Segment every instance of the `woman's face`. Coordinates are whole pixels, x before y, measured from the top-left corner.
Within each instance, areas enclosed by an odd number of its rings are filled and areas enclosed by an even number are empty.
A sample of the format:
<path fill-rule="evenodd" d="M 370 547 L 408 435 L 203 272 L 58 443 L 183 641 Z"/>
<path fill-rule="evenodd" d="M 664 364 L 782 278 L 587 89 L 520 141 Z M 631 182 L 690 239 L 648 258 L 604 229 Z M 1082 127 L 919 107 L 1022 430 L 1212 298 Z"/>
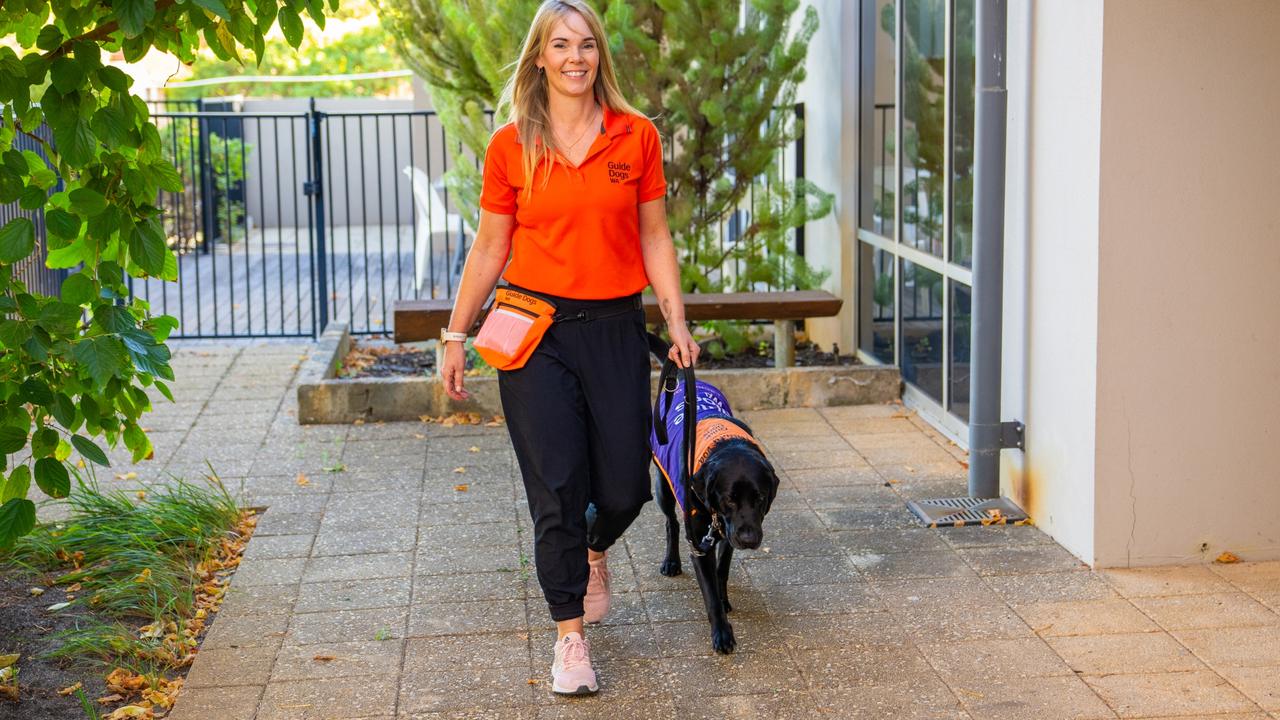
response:
<path fill-rule="evenodd" d="M 536 61 L 537 66 L 543 69 L 551 91 L 570 97 L 578 97 L 592 92 L 599 62 L 597 38 L 593 37 L 585 19 L 578 12 L 570 12 L 558 20 L 553 27 L 542 52 Z"/>

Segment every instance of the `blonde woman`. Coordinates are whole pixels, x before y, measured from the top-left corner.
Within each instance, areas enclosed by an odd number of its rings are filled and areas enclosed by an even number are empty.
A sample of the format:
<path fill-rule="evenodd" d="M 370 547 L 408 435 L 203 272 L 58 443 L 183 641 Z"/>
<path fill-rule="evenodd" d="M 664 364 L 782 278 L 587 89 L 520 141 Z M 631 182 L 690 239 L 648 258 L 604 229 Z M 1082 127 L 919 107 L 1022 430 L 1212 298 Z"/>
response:
<path fill-rule="evenodd" d="M 671 357 L 682 366 L 695 364 L 699 351 L 685 324 L 676 255 L 667 224 L 661 145 L 655 126 L 622 97 L 599 16 L 582 0 L 547 0 L 538 9 L 502 99 L 512 121 L 495 132 L 486 151 L 479 229 L 465 266 L 447 331 L 441 375 L 451 398 L 465 400 L 463 333 L 472 326 L 500 275 L 509 285 L 554 304 L 557 317 L 522 368 L 499 372 L 501 399 L 526 490 L 534 528 L 536 571 L 558 633 L 552 666 L 552 691 L 562 694 L 591 694 L 599 689 L 582 626 L 602 620 L 610 606 L 607 552 L 652 497 L 649 480 L 649 362 L 640 292 L 652 285 L 672 340 Z"/>

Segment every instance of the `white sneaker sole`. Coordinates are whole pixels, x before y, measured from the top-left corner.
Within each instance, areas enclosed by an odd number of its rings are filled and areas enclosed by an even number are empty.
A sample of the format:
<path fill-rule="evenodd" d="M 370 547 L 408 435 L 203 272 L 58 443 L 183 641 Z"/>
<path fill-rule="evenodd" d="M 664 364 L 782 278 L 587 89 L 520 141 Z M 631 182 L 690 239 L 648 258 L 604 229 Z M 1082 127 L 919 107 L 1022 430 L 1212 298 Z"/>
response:
<path fill-rule="evenodd" d="M 581 685 L 574 689 L 569 689 L 563 688 L 556 684 L 553 679 L 552 688 L 554 693 L 562 695 L 590 695 L 598 692 L 598 685 Z"/>

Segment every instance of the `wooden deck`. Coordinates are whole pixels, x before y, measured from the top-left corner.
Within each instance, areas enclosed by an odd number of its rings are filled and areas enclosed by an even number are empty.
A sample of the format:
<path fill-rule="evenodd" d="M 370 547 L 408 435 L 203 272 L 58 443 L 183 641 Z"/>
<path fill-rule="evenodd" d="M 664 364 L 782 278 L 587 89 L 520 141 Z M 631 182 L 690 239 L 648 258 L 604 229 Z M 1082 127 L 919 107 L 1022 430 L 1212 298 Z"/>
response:
<path fill-rule="evenodd" d="M 314 229 L 302 227 L 254 229 L 245 240 L 229 245 L 219 243 L 209 254 L 195 250 L 179 256 L 179 282 L 132 279 L 133 294 L 151 303 L 153 312 L 172 315 L 181 321 L 174 337 L 226 337 L 311 336 L 319 332 L 316 317 L 316 264 Z M 337 226 L 326 231 L 326 277 L 330 299 L 329 321 L 350 323 L 353 332 L 391 333 L 395 299 L 449 297 L 457 280 L 448 276 L 449 262 L 441 248 L 429 262 L 430 277 L 418 293 L 414 287 L 415 250 L 411 226 Z"/>

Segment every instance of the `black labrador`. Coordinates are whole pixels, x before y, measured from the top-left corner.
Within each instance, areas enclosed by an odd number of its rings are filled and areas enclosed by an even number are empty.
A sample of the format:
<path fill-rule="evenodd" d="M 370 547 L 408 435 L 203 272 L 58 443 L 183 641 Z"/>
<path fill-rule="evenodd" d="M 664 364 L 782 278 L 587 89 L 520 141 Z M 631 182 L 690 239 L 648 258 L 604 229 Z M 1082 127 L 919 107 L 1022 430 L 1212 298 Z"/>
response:
<path fill-rule="evenodd" d="M 735 651 L 736 641 L 727 614 L 733 609 L 727 595 L 727 581 L 734 549 L 745 550 L 758 548 L 763 540 L 763 520 L 776 496 L 780 481 L 745 423 L 724 413 L 703 414 L 699 398 L 697 417 L 697 430 L 705 437 L 704 423 L 719 423 L 722 430 L 730 423 L 741 431 L 722 432 L 703 449 L 704 458 L 682 493 L 693 511 L 685 514 L 686 534 L 691 546 L 690 559 L 693 563 L 712 630 L 712 646 L 718 653 L 727 654 Z M 657 479 L 659 506 L 667 518 L 665 558 L 659 569 L 664 576 L 676 576 L 683 572 L 679 555 L 680 531 L 676 497 L 662 470 Z"/>

